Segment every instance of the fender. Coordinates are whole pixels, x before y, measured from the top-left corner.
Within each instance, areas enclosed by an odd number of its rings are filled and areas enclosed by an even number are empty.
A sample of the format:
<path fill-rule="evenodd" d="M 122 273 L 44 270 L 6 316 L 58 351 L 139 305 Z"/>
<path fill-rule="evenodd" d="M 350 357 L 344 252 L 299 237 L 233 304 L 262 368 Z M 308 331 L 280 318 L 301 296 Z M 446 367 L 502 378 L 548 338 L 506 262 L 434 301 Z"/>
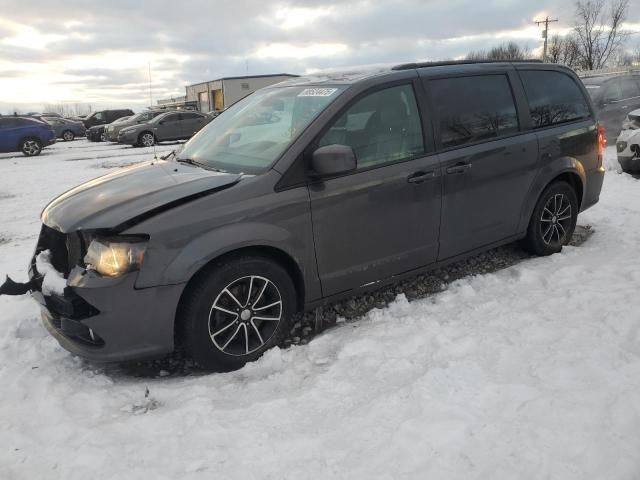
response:
<path fill-rule="evenodd" d="M 565 173 L 575 174 L 579 177 L 582 184 L 582 197 L 578 199 L 582 206 L 586 189 L 586 173 L 584 167 L 581 162 L 574 158 L 565 156 L 556 158 L 541 167 L 530 189 L 530 193 L 524 203 L 523 207 L 518 231 L 522 233 L 526 231 L 533 211 L 538 200 L 544 189 L 557 177 Z"/>
<path fill-rule="evenodd" d="M 321 297 L 319 280 L 314 269 L 306 266 L 315 266 L 314 245 L 305 245 L 295 239 L 291 233 L 285 229 L 271 224 L 255 222 L 244 222 L 222 226 L 209 231 L 198 237 L 191 240 L 188 244 L 181 248 L 179 253 L 168 263 L 159 278 L 154 275 L 148 276 L 141 271 L 136 284 L 136 288 L 144 288 L 158 285 L 166 285 L 186 283 L 202 268 L 213 260 L 227 253 L 249 247 L 269 247 L 277 250 L 291 258 L 301 273 L 304 280 L 305 301 L 312 301 Z M 150 255 L 161 257 L 167 253 L 160 247 L 155 253 L 153 250 L 146 252 Z M 309 258 L 300 258 L 305 252 L 309 253 Z M 295 245 L 295 251 L 288 246 Z"/>

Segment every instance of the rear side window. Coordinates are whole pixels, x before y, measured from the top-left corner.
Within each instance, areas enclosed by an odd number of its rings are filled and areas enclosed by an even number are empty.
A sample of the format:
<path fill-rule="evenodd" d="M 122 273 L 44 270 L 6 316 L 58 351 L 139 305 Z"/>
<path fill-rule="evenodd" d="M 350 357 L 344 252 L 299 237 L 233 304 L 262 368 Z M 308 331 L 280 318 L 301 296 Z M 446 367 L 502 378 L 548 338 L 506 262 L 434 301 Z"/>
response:
<path fill-rule="evenodd" d="M 539 70 L 541 71 L 519 71 L 528 100 L 533 128 L 540 128 L 563 123 L 585 119 L 590 117 L 589 105 L 578 85 L 570 76 L 560 72 Z"/>
<path fill-rule="evenodd" d="M 517 132 L 519 127 L 516 109 L 510 85 L 506 75 L 484 75 L 432 80 L 429 83 L 439 125 L 441 145 L 445 148 L 459 146 L 466 144 L 492 139 Z"/>
<path fill-rule="evenodd" d="M 377 91 L 366 96 L 355 103 L 335 121 L 319 142 L 320 146 L 335 144 L 351 146 L 354 150 L 359 168 L 365 168 L 377 165 L 411 158 L 424 152 L 421 121 L 412 85 L 403 85 Z"/>

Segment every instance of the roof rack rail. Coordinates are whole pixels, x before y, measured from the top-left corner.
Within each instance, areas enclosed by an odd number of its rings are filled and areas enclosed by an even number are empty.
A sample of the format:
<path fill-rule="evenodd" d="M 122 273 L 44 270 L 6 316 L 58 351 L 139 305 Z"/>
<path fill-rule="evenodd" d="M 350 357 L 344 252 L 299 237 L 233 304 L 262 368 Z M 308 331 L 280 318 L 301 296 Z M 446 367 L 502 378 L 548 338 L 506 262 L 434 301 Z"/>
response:
<path fill-rule="evenodd" d="M 543 61 L 539 59 L 526 59 L 522 60 L 462 60 L 440 61 L 418 62 L 402 64 L 392 67 L 392 70 L 408 70 L 417 68 L 442 66 L 457 65 L 475 64 L 498 63 L 543 63 Z"/>

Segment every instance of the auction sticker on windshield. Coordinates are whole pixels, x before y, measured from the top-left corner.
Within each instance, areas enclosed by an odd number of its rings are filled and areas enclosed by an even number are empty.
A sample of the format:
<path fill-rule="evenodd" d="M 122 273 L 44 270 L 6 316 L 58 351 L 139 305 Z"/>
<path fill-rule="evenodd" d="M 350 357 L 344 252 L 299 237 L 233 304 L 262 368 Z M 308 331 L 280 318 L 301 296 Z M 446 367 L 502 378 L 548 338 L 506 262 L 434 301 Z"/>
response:
<path fill-rule="evenodd" d="M 337 88 L 306 88 L 297 95 L 300 97 L 323 97 L 330 96 L 337 91 Z"/>

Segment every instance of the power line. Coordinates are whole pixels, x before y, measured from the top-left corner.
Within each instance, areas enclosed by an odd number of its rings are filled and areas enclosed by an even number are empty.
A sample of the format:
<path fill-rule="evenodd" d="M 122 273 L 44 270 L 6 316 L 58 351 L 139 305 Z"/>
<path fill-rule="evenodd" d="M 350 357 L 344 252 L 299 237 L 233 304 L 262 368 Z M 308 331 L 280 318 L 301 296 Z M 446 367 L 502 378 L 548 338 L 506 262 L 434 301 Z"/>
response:
<path fill-rule="evenodd" d="M 544 42 L 543 57 L 543 61 L 546 61 L 547 57 L 548 32 L 549 27 L 549 23 L 558 22 L 558 19 L 551 19 L 550 20 L 548 16 L 544 20 L 538 21 L 534 21 L 534 24 L 535 23 L 539 26 L 544 23 L 545 24 L 545 28 L 543 34 Z"/>

